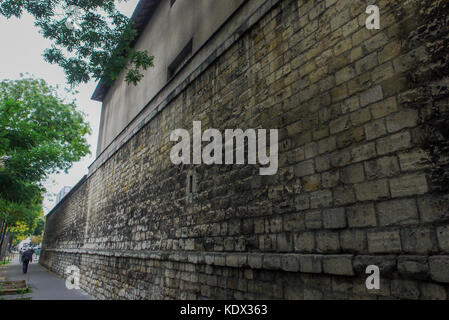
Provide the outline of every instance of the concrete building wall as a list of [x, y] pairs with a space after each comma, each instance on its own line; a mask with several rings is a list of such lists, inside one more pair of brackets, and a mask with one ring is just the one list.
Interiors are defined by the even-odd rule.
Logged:
[[[150, 113], [113, 150], [97, 160], [85, 181], [48, 216], [41, 264], [61, 274], [70, 262], [80, 267], [82, 288], [99, 299], [312, 299], [447, 299], [449, 295], [449, 208], [447, 170], [448, 131], [440, 123], [449, 119], [447, 41], [440, 38], [448, 32], [446, 20], [449, 7], [438, 1], [403, 2], [399, 1], [379, 1], [383, 21], [380, 30], [366, 30], [366, 0], [337, 1], [268, 0], [188, 78], [171, 92], [168, 98], [153, 106], [158, 112]], [[272, 176], [260, 176], [258, 165], [217, 165], [177, 166], [170, 162], [170, 133], [177, 128], [192, 129], [192, 121], [202, 121], [203, 128], [279, 129], [279, 172]], [[365, 270], [370, 264], [380, 267], [381, 290], [367, 290]], [[188, 192], [187, 180], [192, 173], [196, 184], [193, 195]]]
[[[170, 90], [159, 92], [166, 84], [173, 88], [180, 83], [200, 64], [227, 38], [235, 31], [240, 24], [262, 4], [263, 0], [229, 0], [225, 1], [219, 0], [178, 0], [170, 7], [170, 1], [162, 1], [143, 32], [136, 46], [140, 50], [147, 50], [149, 54], [155, 56], [154, 67], [145, 71], [143, 80], [136, 86], [127, 84], [124, 80], [124, 73], [109, 91], [103, 102], [99, 141], [97, 151], [98, 155], [106, 148], [153, 98], [163, 99]], [[181, 74], [168, 84], [168, 67], [191, 39], [193, 43], [192, 54], [187, 58], [196, 57]], [[224, 22], [232, 16], [239, 7], [240, 9], [237, 15], [224, 26]], [[211, 40], [211, 37], [222, 25], [224, 27]]]

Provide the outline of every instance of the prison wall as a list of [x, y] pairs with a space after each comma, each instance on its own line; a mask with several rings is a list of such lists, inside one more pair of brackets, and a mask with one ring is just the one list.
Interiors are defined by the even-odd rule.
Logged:
[[[448, 6], [445, 1], [375, 1], [381, 11], [381, 29], [369, 30], [365, 27], [367, 0], [268, 0], [217, 51], [158, 106], [148, 106], [153, 111], [136, 120], [139, 126], [92, 166], [88, 177], [51, 212], [47, 220], [41, 264], [63, 276], [67, 265], [76, 265], [81, 271], [81, 287], [97, 299], [448, 299], [449, 290], [449, 205], [447, 193], [447, 157], [448, 73], [447, 54]], [[193, 121], [201, 121], [203, 129], [214, 128], [219, 130], [261, 128], [279, 130], [279, 172], [272, 176], [260, 176], [258, 165], [173, 165], [170, 160], [170, 132], [179, 128], [191, 130]], [[367, 290], [365, 283], [369, 264], [380, 267], [381, 285], [380, 290]], [[190, 175], [194, 182], [193, 193], [189, 189]]]

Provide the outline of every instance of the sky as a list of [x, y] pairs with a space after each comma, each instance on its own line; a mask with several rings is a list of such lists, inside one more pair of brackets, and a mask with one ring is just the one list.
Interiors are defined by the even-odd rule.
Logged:
[[[33, 17], [24, 14], [20, 19], [15, 18], [7, 19], [0, 15], [0, 80], [7, 79], [19, 79], [21, 73], [43, 79], [51, 86], [59, 85], [59, 94], [72, 100], [72, 96], [65, 93], [63, 88], [68, 88], [64, 72], [59, 66], [50, 64], [44, 61], [42, 55], [45, 49], [50, 47], [51, 42], [39, 35], [39, 29], [35, 27]], [[92, 133], [87, 140], [90, 145], [91, 155], [74, 164], [67, 174], [52, 174], [44, 184], [47, 190], [44, 199], [44, 214], [46, 214], [54, 207], [57, 193], [65, 186], [73, 187], [88, 171], [89, 165], [95, 160], [101, 109], [101, 103], [90, 100], [96, 86], [96, 82], [92, 81], [75, 88], [78, 92], [75, 96], [78, 110], [83, 111], [92, 129]], [[131, 16], [139, 0], [130, 0], [116, 4], [119, 10], [127, 16]]]

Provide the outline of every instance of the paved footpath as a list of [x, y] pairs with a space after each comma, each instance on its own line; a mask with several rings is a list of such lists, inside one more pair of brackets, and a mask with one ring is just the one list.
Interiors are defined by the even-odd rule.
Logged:
[[50, 272], [38, 264], [33, 258], [33, 262], [29, 264], [27, 275], [22, 273], [22, 266], [19, 262], [17, 254], [13, 261], [5, 267], [0, 269], [3, 271], [0, 275], [0, 279], [9, 281], [10, 280], [26, 280], [27, 284], [32, 289], [32, 293], [25, 295], [33, 300], [92, 300], [93, 298], [81, 290], [68, 290], [65, 284], [65, 280]]

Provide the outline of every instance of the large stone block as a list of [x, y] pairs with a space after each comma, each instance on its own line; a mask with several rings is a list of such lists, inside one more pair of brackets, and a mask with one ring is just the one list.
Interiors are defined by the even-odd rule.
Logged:
[[341, 181], [344, 183], [349, 184], [353, 184], [363, 182], [365, 178], [363, 164], [356, 164], [347, 167], [341, 170]]
[[379, 225], [382, 226], [405, 225], [418, 223], [419, 219], [417, 207], [414, 199], [405, 199], [403, 200], [395, 200], [391, 201], [381, 202], [377, 205], [378, 213]]
[[378, 200], [383, 198], [387, 198], [389, 196], [389, 192], [388, 181], [384, 179], [372, 181], [362, 183], [355, 186], [355, 189], [357, 200], [361, 201], [372, 200]]
[[426, 256], [398, 256], [398, 271], [406, 277], [409, 278], [415, 278], [425, 280], [429, 277], [429, 269], [428, 260]]
[[324, 228], [329, 229], [338, 229], [345, 228], [347, 224], [346, 225], [346, 220], [345, 209], [343, 208], [336, 208], [334, 209], [329, 209], [323, 210], [322, 214], [323, 218], [323, 222]]
[[372, 231], [368, 232], [368, 249], [370, 253], [393, 253], [400, 252], [402, 248], [401, 243], [400, 234], [398, 230], [392, 231]]
[[436, 242], [436, 236], [433, 228], [427, 227], [412, 227], [401, 230], [401, 234], [403, 246], [403, 250], [408, 253], [417, 254], [428, 254], [432, 252], [436, 252], [438, 247]]
[[410, 175], [398, 178], [390, 179], [390, 188], [392, 197], [399, 197], [424, 194], [429, 190], [427, 181], [425, 175], [421, 174], [414, 175]]
[[307, 253], [308, 252], [313, 252], [315, 249], [315, 237], [314, 232], [302, 232], [294, 235], [294, 247], [295, 251]]
[[316, 243], [317, 251], [320, 253], [327, 253], [338, 252], [340, 249], [339, 237], [337, 232], [326, 232], [322, 231], [324, 232], [317, 232], [315, 236], [316, 236]]
[[323, 257], [323, 272], [336, 275], [343, 275], [350, 276], [354, 275], [352, 260], [353, 262], [353, 255], [327, 255]]
[[449, 283], [449, 256], [433, 256], [429, 258], [429, 262], [430, 272], [431, 276], [434, 281], [445, 283]]
[[352, 206], [347, 208], [347, 214], [348, 224], [350, 228], [359, 227], [373, 227], [377, 225], [375, 210], [374, 206], [371, 202], [367, 204], [360, 204]]
[[356, 230], [345, 230], [340, 233], [340, 240], [341, 248], [343, 252], [355, 252], [359, 253], [362, 252], [366, 252], [367, 246], [367, 239], [366, 232], [362, 230]]
[[300, 271], [304, 273], [321, 273], [322, 271], [322, 260], [323, 256], [319, 255], [301, 255], [299, 256], [300, 266]]
[[365, 162], [365, 168], [366, 174], [368, 179], [376, 179], [388, 177], [398, 174], [400, 171], [399, 165], [396, 157], [384, 157], [371, 161]]
[[288, 255], [283, 255], [281, 259], [281, 264], [282, 270], [289, 272], [298, 272], [300, 268], [300, 262], [299, 257], [298, 255], [290, 254], [286, 254]]

